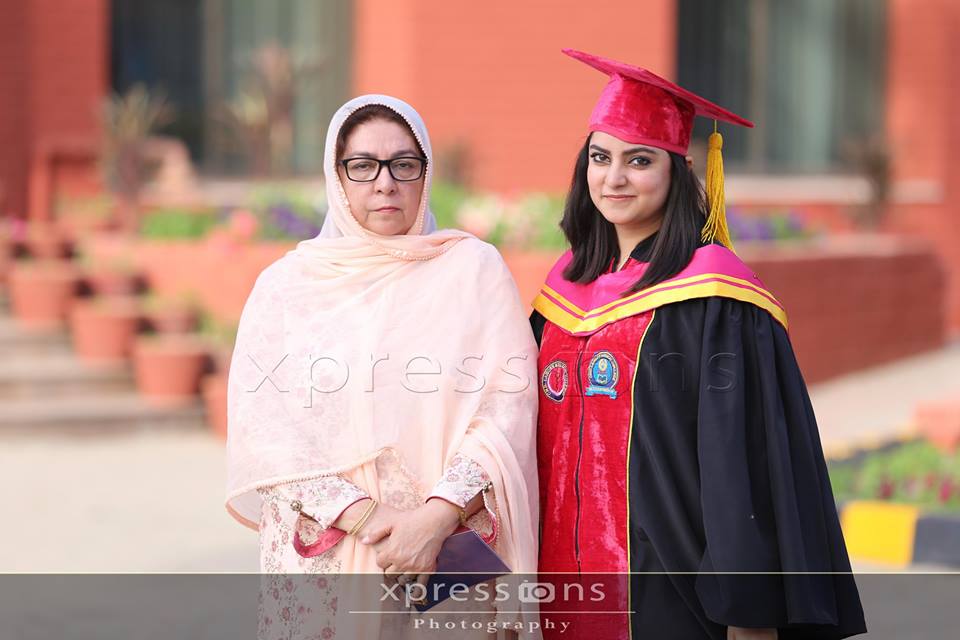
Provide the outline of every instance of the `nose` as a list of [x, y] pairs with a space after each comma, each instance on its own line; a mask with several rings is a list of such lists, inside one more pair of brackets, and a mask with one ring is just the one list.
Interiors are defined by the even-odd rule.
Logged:
[[604, 183], [608, 186], [613, 187], [620, 187], [627, 183], [626, 168], [621, 162], [615, 161], [608, 166], [604, 179]]
[[383, 166], [374, 184], [376, 192], [389, 194], [397, 190], [397, 183], [391, 175], [387, 166]]

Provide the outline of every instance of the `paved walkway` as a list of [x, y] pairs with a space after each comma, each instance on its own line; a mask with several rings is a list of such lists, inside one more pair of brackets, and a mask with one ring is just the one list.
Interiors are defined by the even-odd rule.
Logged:
[[913, 416], [915, 408], [919, 403], [943, 398], [949, 395], [960, 396], [960, 340], [942, 349], [915, 356], [811, 386], [810, 393], [826, 455], [830, 457], [839, 456], [860, 447], [869, 448], [883, 442], [914, 434]]
[[51, 433], [31, 436], [0, 434], [0, 501], [6, 522], [0, 547], [0, 571], [47, 572], [206, 572], [258, 571], [257, 534], [235, 522], [223, 508], [225, 454], [223, 443], [206, 432], [181, 430], [174, 432], [145, 431], [77, 437]]

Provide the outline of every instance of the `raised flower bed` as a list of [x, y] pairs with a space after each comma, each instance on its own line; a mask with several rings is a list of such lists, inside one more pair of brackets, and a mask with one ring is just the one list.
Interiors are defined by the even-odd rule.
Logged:
[[[821, 236], [808, 227], [798, 213], [789, 211], [742, 215], [733, 210], [730, 215], [737, 251], [785, 305], [791, 322], [790, 335], [807, 382], [814, 382], [940, 346], [945, 340], [943, 274], [930, 248], [904, 239], [874, 235]], [[124, 238], [119, 248], [116, 235], [91, 234], [83, 239], [83, 250], [104, 260], [122, 251], [133, 257], [135, 269], [143, 274], [147, 286], [156, 300], [190, 296], [217, 322], [235, 324], [257, 276], [265, 267], [296, 246], [296, 241], [316, 235], [323, 218], [322, 187], [290, 194], [274, 188], [256, 189], [238, 208], [162, 209], [145, 215], [139, 236]], [[548, 271], [566, 245], [557, 226], [563, 205], [559, 197], [537, 194], [510, 199], [471, 193], [450, 185], [437, 184], [431, 204], [441, 226], [460, 226], [499, 246], [517, 282], [522, 300], [532, 301]], [[182, 333], [192, 323], [184, 313], [168, 323]], [[911, 307], [911, 323], [902, 322], [903, 306]], [[224, 379], [208, 385], [222, 390]], [[160, 321], [155, 328], [161, 330], [168, 324]]]
[[831, 462], [829, 468], [835, 495], [839, 501], [862, 500], [875, 500], [913, 505], [931, 512], [952, 514], [960, 516], [960, 453], [945, 453], [926, 440], [915, 440], [904, 443], [898, 443], [876, 451], [864, 452], [847, 460]]
[[849, 459], [829, 462], [830, 478], [841, 513], [841, 518], [848, 550], [853, 559], [903, 566], [913, 563], [924, 563], [960, 567], [960, 452], [947, 453], [925, 440], [913, 440], [858, 454]]

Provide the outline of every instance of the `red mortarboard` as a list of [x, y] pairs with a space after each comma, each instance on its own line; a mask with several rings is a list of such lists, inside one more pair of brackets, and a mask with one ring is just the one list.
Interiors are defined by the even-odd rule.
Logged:
[[695, 114], [752, 128], [753, 123], [708, 101], [645, 69], [571, 49], [562, 49], [564, 53], [610, 76], [610, 80], [602, 92], [591, 115], [589, 125], [591, 131], [602, 131], [631, 143], [648, 144], [681, 154], [687, 154]]
[[[564, 53], [608, 75], [610, 79], [600, 96], [590, 117], [589, 130], [605, 132], [629, 143], [646, 144], [684, 155], [688, 150], [695, 116], [699, 115], [751, 128], [753, 123], [645, 69], [572, 49], [562, 49]], [[708, 142], [706, 188], [710, 209], [702, 236], [707, 241], [718, 240], [732, 250], [732, 243], [726, 225], [723, 188], [722, 137], [715, 130]]]

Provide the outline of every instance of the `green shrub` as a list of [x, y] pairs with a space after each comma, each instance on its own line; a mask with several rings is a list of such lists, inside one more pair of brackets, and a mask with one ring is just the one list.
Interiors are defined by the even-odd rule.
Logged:
[[145, 215], [143, 219], [140, 232], [143, 237], [157, 239], [198, 239], [203, 237], [219, 222], [216, 214], [213, 210], [170, 207], [152, 210]]

